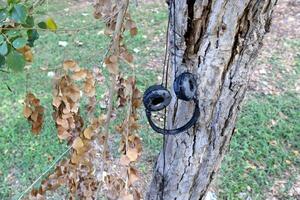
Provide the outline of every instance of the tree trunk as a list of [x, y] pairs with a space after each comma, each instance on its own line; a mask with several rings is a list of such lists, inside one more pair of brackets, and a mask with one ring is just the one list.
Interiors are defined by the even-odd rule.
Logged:
[[[153, 179], [146, 198], [150, 200], [162, 199], [167, 200], [193, 200], [204, 199], [206, 193], [220, 166], [233, 134], [238, 111], [244, 97], [252, 67], [251, 65], [261, 47], [264, 34], [269, 30], [272, 12], [277, 0], [175, 0], [176, 58], [178, 69], [177, 75], [184, 71], [194, 72], [197, 76], [198, 86], [198, 97], [201, 115], [196, 125], [187, 131], [174, 136], [166, 137], [165, 149], [165, 171], [164, 169], [164, 157], [162, 151], [159, 156], [154, 171]], [[194, 103], [178, 101], [174, 97], [168, 111], [168, 127], [173, 128], [181, 126], [190, 118], [194, 108]], [[174, 24], [171, 18], [170, 31], [170, 46], [171, 58], [174, 54], [173, 31]], [[171, 60], [173, 68], [171, 76], [173, 81], [175, 76], [174, 64]], [[171, 5], [172, 19], [174, 16], [174, 7]], [[162, 177], [164, 171], [164, 182]], [[172, 0], [168, 3], [172, 5]]]

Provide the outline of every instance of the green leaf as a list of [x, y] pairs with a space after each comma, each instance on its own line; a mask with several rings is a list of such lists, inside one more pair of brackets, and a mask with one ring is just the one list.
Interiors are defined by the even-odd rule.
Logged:
[[10, 4], [15, 4], [20, 2], [20, 0], [7, 0], [7, 3]]
[[30, 28], [34, 26], [34, 20], [33, 16], [28, 16], [26, 20], [26, 24], [22, 25], [25, 27], [30, 27]]
[[28, 43], [30, 47], [33, 47], [34, 45], [35, 39], [36, 41], [39, 37], [39, 35], [37, 31], [38, 30], [32, 29], [34, 30], [28, 30], [27, 33], [28, 39]]
[[8, 52], [8, 49], [7, 42], [4, 42], [0, 47], [0, 55], [1, 55], [5, 56]]
[[15, 4], [12, 10], [11, 17], [11, 18], [18, 23], [25, 24], [26, 24], [27, 13], [28, 13], [27, 9], [24, 5], [20, 4], [16, 4], [16, 6]]
[[52, 18], [48, 18], [48, 20], [47, 18], [45, 22], [46, 24], [48, 29], [54, 32], [57, 30], [57, 24], [55, 22]]
[[2, 22], [6, 20], [7, 16], [7, 12], [5, 8], [4, 8], [0, 10], [0, 22]]
[[2, 44], [3, 43], [5, 38], [4, 37], [1, 33], [0, 38], [0, 44]]
[[6, 34], [8, 38], [12, 38], [20, 36], [20, 31], [13, 30], [9, 30], [11, 31], [6, 32]]
[[47, 24], [46, 23], [42, 21], [43, 22], [39, 22], [38, 25], [38, 27], [42, 29], [47, 29]]
[[24, 69], [25, 63], [26, 63], [24, 58], [23, 55], [14, 50], [13, 50], [8, 54], [7, 59], [7, 65], [9, 69], [13, 69], [12, 70], [17, 72], [18, 71], [22, 71]]
[[26, 45], [27, 41], [26, 39], [22, 38], [18, 38], [14, 40], [12, 44], [14, 48], [18, 49], [24, 47]]
[[1, 55], [0, 56], [0, 68], [4, 66], [5, 64], [5, 57]]

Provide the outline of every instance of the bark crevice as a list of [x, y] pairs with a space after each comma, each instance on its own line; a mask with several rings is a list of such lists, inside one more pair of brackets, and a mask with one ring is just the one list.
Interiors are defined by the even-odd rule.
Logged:
[[[162, 153], [159, 157], [154, 172], [154, 177], [147, 195], [146, 200], [160, 200], [164, 190], [164, 200], [184, 200], [188, 199], [193, 200], [203, 199], [219, 167], [234, 132], [235, 123], [240, 105], [245, 95], [249, 74], [252, 68], [251, 63], [255, 58], [262, 43], [263, 36], [267, 32], [271, 22], [272, 10], [277, 0], [191, 0], [176, 0], [176, 44], [178, 56], [176, 55], [177, 63], [180, 68], [179, 73], [188, 69], [196, 74], [198, 78], [198, 97], [200, 109], [200, 119], [194, 128], [185, 133], [181, 133], [177, 136], [167, 136], [165, 183], [164, 188], [161, 188], [163, 160]], [[174, 100], [171, 104], [171, 114], [168, 121], [168, 127], [177, 127], [182, 124], [184, 120], [188, 119], [193, 109], [193, 104]], [[169, 31], [172, 39], [173, 30], [171, 26]], [[172, 76], [176, 75], [173, 70]]]

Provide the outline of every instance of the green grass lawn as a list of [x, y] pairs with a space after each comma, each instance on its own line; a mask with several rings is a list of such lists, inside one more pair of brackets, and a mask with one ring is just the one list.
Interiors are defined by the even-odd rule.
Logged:
[[[295, 199], [288, 196], [288, 192], [294, 180], [300, 173], [300, 94], [293, 92], [295, 82], [299, 80], [300, 74], [300, 55], [295, 54], [295, 63], [293, 72], [285, 72], [281, 74], [283, 81], [274, 82], [287, 90], [278, 95], [251, 94], [247, 99], [238, 120], [236, 131], [231, 143], [229, 152], [222, 166], [220, 177], [218, 181], [219, 195], [221, 199], [245, 199], [248, 195], [254, 199], [264, 199], [269, 188], [273, 186], [275, 180], [282, 180], [287, 181], [282, 190], [278, 191], [277, 197], [281, 199]], [[275, 81], [277, 76], [285, 67], [285, 61], [278, 55], [272, 55], [271, 59], [267, 60], [268, 64], [272, 65], [274, 70], [270, 72], [270, 76]], [[296, 52], [300, 50], [300, 46], [299, 41], [291, 41], [287, 40], [283, 43], [293, 48]]]
[[[293, 166], [297, 166], [299, 171], [300, 161], [299, 157], [300, 141], [300, 101], [299, 97], [288, 93], [277, 97], [269, 96], [259, 96], [251, 97], [244, 106], [238, 121], [237, 128], [231, 144], [230, 151], [226, 157], [221, 172], [221, 177], [219, 181], [220, 195], [221, 199], [236, 199], [240, 193], [248, 193], [254, 199], [263, 199], [265, 189], [272, 186], [275, 178], [294, 179], [295, 173], [288, 170]], [[286, 191], [282, 191], [282, 199], [287, 199], [286, 193], [289, 189], [287, 184]], [[291, 177], [284, 177], [287, 170]]]
[[[99, 65], [109, 42], [108, 38], [103, 33], [103, 24], [93, 18], [91, 5], [82, 4], [78, 5], [71, 1], [56, 1], [49, 1], [48, 6], [44, 6], [41, 10], [47, 11], [48, 15], [54, 18], [60, 29], [88, 27], [77, 32], [72, 31], [55, 33], [43, 32], [34, 49], [34, 61], [31, 66], [30, 73], [8, 74], [0, 73], [0, 92], [1, 96], [0, 113], [0, 200], [16, 199], [20, 194], [27, 187], [67, 148], [66, 144], [59, 142], [51, 115], [52, 111], [51, 100], [52, 79], [44, 72], [40, 72], [39, 67], [59, 68], [65, 59], [75, 59], [81, 67], [91, 68]], [[263, 199], [266, 190], [272, 186], [273, 182], [294, 166], [299, 169], [300, 163], [299, 156], [296, 152], [300, 150], [300, 98], [291, 91], [276, 96], [257, 94], [250, 95], [245, 103], [238, 121], [236, 132], [231, 144], [230, 150], [222, 167], [220, 179], [218, 179], [218, 188], [220, 199], [238, 199], [243, 192], [255, 199]], [[133, 74], [137, 76], [138, 87], [142, 90], [157, 81], [162, 65], [161, 57], [164, 51], [164, 33], [167, 15], [165, 8], [156, 4], [147, 4], [137, 9], [133, 8], [133, 17], [137, 22], [139, 29], [139, 34], [133, 39], [127, 34], [125, 40], [130, 50], [134, 53], [136, 70]], [[22, 115], [22, 102], [26, 94], [26, 90], [35, 93], [37, 97], [41, 99], [41, 104], [46, 107], [45, 122], [42, 132], [39, 136], [33, 136], [30, 131], [30, 126]], [[144, 142], [145, 162], [140, 164], [143, 172], [147, 172], [151, 168], [146, 161], [153, 160], [161, 147], [161, 136], [157, 134], [150, 134], [143, 116], [142, 121], [143, 129], [141, 133]], [[287, 82], [282, 85], [288, 88], [300, 75], [300, 58], [298, 54], [295, 74], [285, 74]], [[274, 59], [267, 61], [278, 69], [284, 67], [284, 61], [274, 55]], [[293, 46], [296, 50], [300, 51], [300, 41], [287, 41], [287, 45]], [[98, 88], [97, 93], [98, 100], [104, 92], [104, 88]], [[132, 71], [124, 70], [127, 67], [125, 63], [122, 67], [127, 75], [132, 75]], [[66, 47], [58, 46], [60, 40], [68, 43]], [[286, 191], [282, 191], [282, 197], [285, 198]], [[293, 174], [288, 179], [293, 183]], [[69, 7], [69, 11], [63, 10]], [[78, 45], [79, 41], [83, 45]], [[288, 191], [289, 183], [286, 188]]]

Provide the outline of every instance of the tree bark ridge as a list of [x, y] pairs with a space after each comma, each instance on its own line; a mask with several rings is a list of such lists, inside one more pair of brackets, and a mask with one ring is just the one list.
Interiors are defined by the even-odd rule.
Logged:
[[[263, 36], [269, 29], [273, 7], [275, 6], [277, 0], [176, 0], [175, 11], [175, 42], [172, 35], [174, 24], [170, 24], [170, 47], [176, 47], [170, 50], [171, 56], [175, 53], [178, 72], [176, 73], [173, 59], [171, 59], [173, 68], [172, 79], [184, 71], [190, 71], [198, 76], [198, 97], [201, 113], [200, 119], [194, 128], [175, 136], [168, 136], [166, 142], [165, 184], [162, 186], [163, 162], [163, 155], [161, 151], [156, 164], [153, 179], [146, 199], [183, 200], [194, 200], [203, 199], [214, 177], [218, 170], [234, 131], [236, 118], [246, 91], [248, 81], [252, 68], [252, 62], [255, 58], [262, 43]], [[179, 127], [189, 119], [194, 107], [193, 103], [178, 101], [172, 91], [173, 97], [168, 114], [168, 128]], [[162, 190], [165, 196], [162, 199]]]

